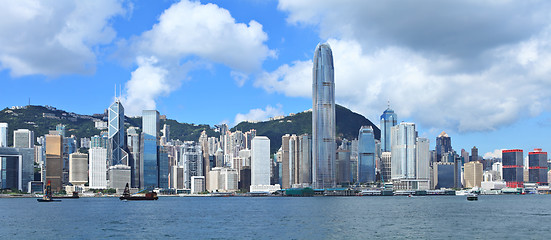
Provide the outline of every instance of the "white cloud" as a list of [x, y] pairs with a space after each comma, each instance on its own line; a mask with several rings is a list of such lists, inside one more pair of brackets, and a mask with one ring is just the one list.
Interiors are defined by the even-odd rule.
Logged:
[[[550, 110], [551, 92], [551, 31], [549, 10], [550, 5], [542, 1], [540, 6], [520, 3], [515, 8], [515, 2], [497, 2], [469, 1], [463, 6], [435, 1], [421, 1], [413, 5], [404, 4], [411, 10], [405, 11], [402, 1], [352, 1], [346, 4], [329, 1], [322, 1], [311, 4], [307, 1], [292, 1], [280, 0], [279, 8], [289, 13], [288, 22], [295, 24], [303, 24], [318, 27], [322, 38], [327, 38], [333, 50], [335, 70], [336, 102], [377, 120], [389, 99], [399, 118], [411, 118], [427, 129], [453, 129], [461, 132], [493, 130], [516, 121], [523, 117], [533, 117]], [[268, 91], [282, 93], [288, 96], [311, 97], [312, 67], [310, 60], [284, 65], [272, 72], [261, 74], [254, 84]], [[498, 11], [487, 16], [481, 15], [477, 6], [485, 6]], [[449, 7], [458, 7], [458, 11], [469, 16], [469, 21], [460, 16], [448, 17], [453, 11]], [[432, 9], [421, 14], [410, 9]], [[516, 16], [517, 22], [509, 20], [510, 16]], [[522, 9], [525, 13], [516, 13], [514, 9]], [[518, 23], [526, 27], [520, 30]]]
[[234, 125], [236, 125], [241, 122], [246, 121], [264, 121], [269, 119], [270, 117], [279, 116], [283, 115], [282, 106], [278, 104], [275, 108], [269, 105], [264, 109], [259, 108], [253, 109], [251, 109], [248, 113], [244, 114], [239, 113], [235, 116]]
[[[128, 47], [135, 55], [137, 59], [152, 56], [157, 59], [156, 68], [162, 68], [169, 73], [164, 81], [155, 81], [162, 86], [161, 89], [170, 89], [166, 91], [159, 91], [155, 88], [148, 89], [132, 84], [127, 84], [127, 99], [142, 99], [145, 95], [134, 95], [138, 93], [146, 94], [144, 101], [135, 101], [139, 105], [131, 107], [137, 110], [151, 106], [159, 96], [165, 95], [178, 88], [185, 76], [184, 72], [188, 72], [190, 68], [195, 67], [190, 59], [198, 59], [203, 62], [224, 64], [232, 69], [231, 76], [239, 86], [244, 84], [250, 73], [260, 70], [261, 64], [267, 57], [275, 56], [274, 51], [270, 50], [265, 44], [268, 38], [267, 34], [262, 30], [262, 25], [252, 19], [248, 24], [237, 23], [228, 11], [213, 4], [205, 4], [184, 0], [174, 4], [162, 13], [157, 24], [150, 30], [133, 39]], [[129, 83], [139, 81], [134, 79], [134, 74]], [[131, 114], [140, 114], [132, 109]], [[136, 91], [133, 87], [139, 87]]]
[[492, 152], [488, 152], [484, 154], [483, 158], [486, 159], [498, 158], [502, 158], [502, 150], [505, 150], [503, 149], [496, 149]]
[[126, 9], [122, 5], [121, 1], [113, 0], [91, 1], [75, 1], [71, 0], [45, 1], [23, 0], [19, 1], [2, 1], [0, 28], [0, 69], [9, 69], [12, 76], [20, 76], [38, 74], [53, 76], [64, 74], [90, 74], [95, 72], [97, 47], [111, 42], [116, 36], [115, 30], [111, 27], [110, 20], [115, 17], [126, 13]]

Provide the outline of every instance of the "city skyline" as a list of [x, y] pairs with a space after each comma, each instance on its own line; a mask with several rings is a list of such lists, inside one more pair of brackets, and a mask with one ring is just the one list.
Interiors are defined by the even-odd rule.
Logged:
[[[549, 55], [549, 19], [543, 14], [551, 8], [549, 3], [498, 3], [492, 2], [435, 4], [423, 0], [415, 5], [364, 1], [347, 4], [295, 2], [285, 1], [181, 2], [166, 1], [153, 3], [108, 1], [99, 3], [39, 3], [38, 7], [21, 0], [5, 7], [6, 25], [1, 26], [0, 75], [2, 85], [0, 104], [5, 107], [30, 104], [49, 105], [69, 111], [86, 114], [99, 113], [113, 102], [112, 88], [116, 85], [123, 87], [123, 104], [130, 116], [140, 115], [142, 109], [155, 109], [181, 122], [214, 124], [226, 122], [233, 126], [238, 120], [264, 120], [271, 116], [300, 112], [311, 107], [309, 88], [311, 61], [315, 45], [320, 42], [330, 42], [335, 56], [336, 102], [364, 115], [376, 124], [389, 100], [398, 117], [398, 122], [415, 122], [420, 137], [429, 138], [433, 150], [435, 137], [442, 131], [449, 133], [455, 150], [478, 147], [482, 156], [495, 150], [520, 148], [526, 151], [536, 148], [551, 149], [551, 144], [545, 138], [549, 133], [551, 114], [547, 106], [551, 95], [548, 91], [550, 66], [545, 61]], [[402, 10], [410, 25], [387, 21], [392, 13]], [[436, 10], [423, 17], [404, 9], [427, 8]], [[214, 26], [226, 26], [209, 28], [198, 12], [208, 13]], [[82, 13], [91, 13], [86, 23], [75, 19]], [[459, 12], [451, 17], [441, 16], [433, 12], [453, 12]], [[51, 16], [40, 14], [41, 7], [56, 13]], [[72, 29], [56, 23], [75, 22]], [[219, 106], [229, 98], [237, 104]], [[167, 26], [174, 26], [181, 31], [167, 32]], [[198, 26], [209, 30], [202, 33], [195, 33]], [[485, 9], [493, 13], [487, 16], [478, 9]], [[380, 11], [374, 12], [370, 6], [376, 4]], [[9, 36], [21, 36], [16, 43]], [[53, 40], [50, 45], [37, 39]], [[24, 35], [18, 35], [19, 29], [25, 29]], [[447, 33], [458, 40], [449, 40]], [[517, 23], [510, 21], [516, 15]], [[423, 35], [424, 29], [432, 33]], [[350, 26], [341, 30], [340, 25]]]

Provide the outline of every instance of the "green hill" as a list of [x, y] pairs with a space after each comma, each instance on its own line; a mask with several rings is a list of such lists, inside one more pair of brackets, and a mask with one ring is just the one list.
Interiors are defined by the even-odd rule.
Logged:
[[[242, 122], [231, 129], [232, 131], [239, 130], [244, 132], [255, 128], [258, 136], [267, 136], [270, 140], [270, 147], [271, 153], [275, 153], [281, 146], [281, 137], [286, 134], [295, 134], [299, 135], [305, 133], [312, 134], [312, 111], [298, 113], [292, 116], [288, 116], [282, 119], [260, 122], [255, 123], [247, 122]], [[340, 105], [336, 105], [336, 120], [337, 142], [340, 143], [345, 138], [349, 140], [356, 139], [358, 136], [359, 130], [361, 126], [369, 125], [373, 127], [376, 139], [380, 139], [380, 129], [369, 120], [363, 116], [348, 109]]]
[[[100, 133], [102, 131], [95, 128], [94, 121], [102, 120], [106, 120], [106, 114], [83, 115], [72, 113], [46, 106], [31, 106], [33, 105], [20, 108], [6, 108], [0, 111], [0, 122], [4, 122], [8, 123], [8, 146], [13, 145], [13, 131], [17, 129], [28, 129], [34, 131], [36, 137], [45, 135], [51, 130], [55, 130], [56, 125], [60, 123], [66, 125], [66, 136], [75, 135], [78, 141], [83, 137], [90, 137]], [[302, 112], [276, 120], [267, 121], [255, 123], [245, 122], [241, 122], [230, 130], [240, 130], [244, 132], [255, 128], [258, 136], [267, 136], [271, 142], [271, 152], [273, 153], [277, 151], [281, 145], [281, 137], [285, 134], [302, 134], [307, 133], [311, 134], [312, 128], [312, 116], [311, 112]], [[357, 138], [359, 129], [362, 125], [371, 125], [374, 130], [376, 139], [380, 139], [380, 129], [370, 121], [361, 115], [339, 105], [336, 105], [337, 140], [339, 143], [345, 138], [350, 140]], [[218, 137], [219, 133], [214, 131], [209, 125], [205, 124], [196, 125], [196, 124], [181, 123], [175, 120], [169, 119], [160, 119], [161, 126], [166, 123], [170, 125], [171, 139], [179, 139], [183, 141], [197, 141], [202, 131], [206, 130], [209, 137]], [[125, 117], [125, 127], [135, 126], [141, 128], [142, 121], [140, 117]]]
[[[32, 105], [21, 108], [10, 109], [12, 108], [6, 108], [0, 111], [0, 122], [4, 122], [8, 123], [8, 146], [12, 146], [13, 142], [13, 131], [17, 129], [28, 129], [34, 131], [36, 137], [45, 135], [51, 130], [55, 130], [57, 124], [62, 124], [66, 126], [66, 136], [75, 135], [78, 141], [83, 137], [90, 137], [100, 133], [102, 131], [95, 128], [94, 120], [104, 120], [105, 114], [83, 115], [68, 112], [45, 106], [34, 106]], [[200, 125], [180, 123], [175, 120], [165, 119], [160, 120], [161, 126], [166, 123], [170, 126], [171, 138], [185, 141], [192, 140], [197, 141], [203, 129], [207, 131], [208, 136], [219, 136], [219, 133], [214, 132], [209, 125]], [[140, 127], [142, 122], [140, 117], [134, 118], [125, 117], [125, 127], [133, 126]]]

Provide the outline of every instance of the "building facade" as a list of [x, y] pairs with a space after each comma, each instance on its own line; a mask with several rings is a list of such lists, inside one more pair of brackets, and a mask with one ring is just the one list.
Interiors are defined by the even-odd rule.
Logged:
[[397, 116], [394, 110], [390, 109], [390, 105], [383, 113], [381, 116], [380, 125], [381, 129], [381, 148], [382, 152], [391, 152], [391, 128], [397, 125]]
[[529, 182], [533, 183], [537, 183], [541, 185], [547, 185], [548, 183], [547, 173], [548, 171], [547, 152], [543, 152], [542, 149], [533, 149], [535, 150], [529, 153]]
[[312, 137], [313, 175], [313, 187], [319, 189], [332, 188], [336, 187], [335, 159], [336, 157], [336, 141], [335, 96], [334, 69], [332, 52], [329, 44], [325, 43], [317, 46], [315, 51], [313, 63], [313, 92]]
[[110, 166], [118, 165], [123, 163], [127, 159], [127, 154], [124, 150], [125, 137], [124, 120], [125, 122], [124, 109], [119, 99], [116, 99], [114, 103], [108, 108], [108, 145], [109, 143], [108, 152], [108, 157], [110, 162]]
[[358, 142], [358, 182], [363, 183], [372, 182], [376, 182], [375, 149], [375, 142], [373, 128], [370, 126], [362, 126], [359, 131]]
[[515, 188], [524, 186], [523, 169], [523, 150], [517, 149], [511, 150], [502, 150], [502, 164], [503, 180], [505, 180], [507, 187]]
[[142, 131], [140, 164], [141, 164], [140, 170], [141, 172], [140, 176], [142, 179], [139, 181], [144, 184], [139, 187], [144, 188], [151, 189], [159, 187], [158, 156], [159, 130], [160, 125], [159, 118], [159, 112], [155, 110], [143, 110], [142, 115], [142, 125], [143, 131]]
[[252, 139], [251, 145], [251, 185], [270, 185], [270, 163], [271, 165], [270, 156], [270, 141], [267, 137], [263, 136], [257, 136]]

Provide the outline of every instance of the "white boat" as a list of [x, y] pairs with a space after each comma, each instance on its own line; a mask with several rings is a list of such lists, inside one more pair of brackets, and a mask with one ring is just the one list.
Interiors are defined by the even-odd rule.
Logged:
[[469, 193], [467, 196], [467, 200], [470, 201], [477, 201], [478, 199], [478, 195], [474, 193]]

